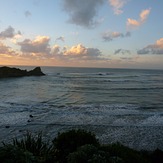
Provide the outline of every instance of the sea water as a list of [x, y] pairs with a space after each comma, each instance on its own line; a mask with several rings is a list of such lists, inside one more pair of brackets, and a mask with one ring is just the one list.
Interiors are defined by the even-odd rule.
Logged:
[[[8, 78], [0, 79], [0, 139], [5, 141], [13, 138], [21, 136], [28, 130], [34, 132], [42, 131], [46, 138], [53, 138], [60, 132], [75, 128], [80, 128], [92, 131], [96, 134], [98, 139], [103, 143], [110, 143], [119, 142], [130, 147], [137, 149], [145, 149], [152, 150], [158, 148], [163, 149], [163, 70], [152, 70], [114, 69], [92, 68], [75, 68], [53, 67], [41, 67], [46, 76], [34, 77]], [[19, 67], [22, 69], [30, 70], [34, 67]]]

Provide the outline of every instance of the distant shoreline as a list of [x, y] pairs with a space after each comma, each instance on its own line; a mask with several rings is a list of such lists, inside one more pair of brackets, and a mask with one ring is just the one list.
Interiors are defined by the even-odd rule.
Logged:
[[127, 67], [129, 68], [125, 68], [121, 67], [123, 68], [117, 67], [118, 68], [114, 67], [116, 68], [110, 67], [79, 67], [65, 66], [52, 66], [38, 65], [0, 65], [0, 67], [4, 66], [11, 67], [21, 68], [25, 67], [32, 68], [36, 67], [40, 67], [45, 68], [43, 67], [47, 68], [45, 67], [50, 68], [71, 68], [75, 69], [73, 68], [86, 69], [109, 69], [113, 70], [111, 69], [124, 70], [152, 70], [156, 71], [154, 70], [158, 71], [156, 70], [161, 71], [163, 71], [163, 69], [157, 68], [133, 68]]

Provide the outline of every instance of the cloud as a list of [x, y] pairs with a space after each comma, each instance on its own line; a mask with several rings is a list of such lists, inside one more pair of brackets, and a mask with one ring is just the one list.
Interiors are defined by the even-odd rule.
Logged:
[[151, 9], [145, 9], [147, 10], [143, 10], [140, 14], [140, 20], [143, 24], [145, 22], [147, 18], [150, 13]]
[[8, 47], [1, 42], [0, 43], [0, 54], [7, 54], [9, 51], [9, 47]]
[[60, 46], [59, 45], [55, 45], [51, 48], [53, 49], [51, 50], [53, 55], [57, 55], [60, 54]]
[[99, 22], [100, 21], [96, 21], [95, 18], [97, 14], [97, 9], [102, 3], [103, 5], [104, 0], [63, 0], [63, 7], [64, 11], [68, 13], [69, 17], [69, 18], [68, 22], [79, 26], [90, 28], [95, 27]]
[[30, 11], [28, 11], [28, 10], [24, 12], [25, 17], [28, 17], [32, 15]]
[[86, 55], [87, 53], [87, 48], [86, 48], [81, 44], [76, 45], [78, 46], [72, 46], [68, 51], [67, 49], [64, 53], [64, 55], [75, 56], [80, 56], [78, 55], [82, 56], [80, 55]]
[[23, 60], [27, 59], [32, 61], [41, 60], [48, 61], [57, 60], [62, 62], [63, 61], [69, 63], [72, 61], [78, 62], [89, 61], [95, 62], [98, 61], [102, 62], [108, 60], [108, 58], [104, 58], [100, 50], [96, 48], [91, 48], [83, 46], [85, 45], [79, 44], [75, 45], [71, 47], [66, 47], [68, 46], [61, 47], [58, 45], [50, 46], [50, 37], [46, 36], [37, 36], [36, 38], [32, 39], [25, 39], [22, 41], [16, 43], [16, 47], [17, 45], [19, 50], [15, 50], [12, 48], [5, 45], [4, 43], [0, 42], [0, 57], [6, 58], [11, 57]]
[[153, 44], [149, 45], [142, 49], [137, 51], [137, 54], [154, 54], [163, 55], [163, 38], [159, 38], [161, 39], [157, 40], [155, 44]]
[[144, 10], [140, 13], [139, 18], [139, 20], [137, 20], [129, 18], [127, 19], [127, 23], [126, 23], [128, 28], [131, 29], [137, 28], [138, 27], [145, 23], [145, 22], [147, 19], [151, 11], [151, 9], [147, 9], [145, 10]]
[[81, 44], [80, 44], [73, 46], [70, 48], [65, 47], [61, 49], [61, 47], [57, 45], [53, 46], [52, 51], [52, 55], [61, 60], [79, 60], [77, 61], [86, 60], [107, 60], [103, 58], [102, 59], [102, 54], [100, 50], [96, 48], [88, 48]]
[[125, 34], [118, 32], [112, 32], [106, 31], [108, 32], [104, 32], [102, 35], [102, 39], [107, 42], [112, 41], [117, 38], [122, 38], [131, 36], [131, 33], [130, 32], [126, 32]]
[[124, 6], [128, 1], [129, 0], [108, 0], [109, 4], [113, 7], [114, 14], [119, 15], [123, 13], [123, 10], [122, 9]]
[[15, 56], [16, 54], [16, 52], [9, 47], [4, 44], [5, 43], [0, 42], [0, 56], [9, 56], [7, 57], [11, 56]]
[[36, 53], [45, 54], [49, 54], [51, 49], [50, 50], [50, 46], [49, 44], [50, 38], [47, 36], [37, 36], [34, 40], [26, 39], [24, 41], [20, 42], [18, 42], [18, 45], [20, 45], [21, 49], [22, 52], [25, 53]]
[[20, 50], [15, 50], [12, 48], [5, 45], [4, 43], [0, 42], [0, 56], [3, 57], [16, 57], [18, 60], [18, 58], [27, 59], [39, 60], [46, 59], [51, 59], [51, 48], [49, 44], [50, 38], [47, 36], [37, 36], [34, 40], [26, 39], [23, 41], [17, 43], [16, 45], [20, 46]]
[[0, 39], [14, 38], [15, 35], [21, 35], [21, 32], [20, 31], [16, 32], [15, 33], [15, 29], [13, 27], [9, 26], [9, 27], [4, 30], [5, 31], [0, 32]]
[[127, 54], [131, 54], [130, 50], [120, 49], [116, 49], [118, 50], [115, 50], [114, 54], [124, 54], [122, 55]]
[[101, 53], [99, 49], [95, 48], [87, 48], [81, 44], [79, 44], [77, 45], [73, 46], [69, 49], [65, 49], [63, 53], [65, 57], [66, 56], [73, 58], [80, 58], [80, 60], [97, 60], [101, 58], [99, 58], [101, 55]]
[[130, 62], [134, 62], [134, 58], [132, 57], [122, 57], [119, 59], [124, 60]]
[[56, 38], [55, 42], [56, 41], [60, 41], [64, 42], [65, 40], [63, 36]]
[[[47, 58], [51, 59], [53, 58], [66, 61], [75, 60], [103, 60], [102, 55], [99, 49], [95, 48], [88, 48], [81, 44], [78, 44], [71, 47], [70, 48], [65, 46], [66, 47], [61, 47], [58, 45], [50, 46], [50, 38], [47, 36], [37, 36], [35, 39], [31, 40], [30, 39], [26, 39], [16, 44], [20, 46], [20, 51], [23, 56], [31, 58], [31, 57], [40, 58]], [[58, 39], [60, 40], [61, 38], [59, 37]]]

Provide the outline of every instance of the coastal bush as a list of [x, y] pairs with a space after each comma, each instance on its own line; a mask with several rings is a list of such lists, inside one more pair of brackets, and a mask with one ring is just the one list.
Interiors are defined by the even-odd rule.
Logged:
[[60, 134], [60, 132], [57, 137], [57, 138], [54, 139], [53, 142], [54, 147], [56, 148], [58, 152], [57, 154], [57, 158], [62, 160], [64, 162], [66, 161], [68, 154], [73, 152], [77, 150], [77, 148], [87, 144], [91, 144], [98, 147], [99, 143], [94, 134], [90, 132], [88, 132], [84, 130], [79, 129], [77, 130], [71, 130]]
[[[27, 132], [27, 134], [20, 140], [16, 139], [18, 138], [13, 139], [13, 143], [12, 145], [8, 145], [4, 143], [4, 149], [10, 150], [12, 152], [13, 150], [18, 152], [22, 157], [25, 154], [31, 153], [34, 157], [35, 162], [47, 162], [54, 161], [55, 159], [55, 150], [48, 142], [44, 142], [42, 137], [42, 133], [36, 134], [38, 135], [33, 135], [29, 132]], [[23, 152], [25, 153], [21, 153], [19, 152]], [[8, 148], [9, 147], [11, 148]]]
[[152, 163], [163, 163], [163, 151], [162, 151], [158, 149], [155, 150], [155, 151], [150, 154], [150, 156]]
[[26, 150], [22, 150], [22, 149], [13, 145], [5, 145], [2, 147], [0, 147], [0, 162], [3, 163], [30, 163], [37, 162], [35, 156], [30, 152]]
[[93, 145], [88, 144], [83, 146], [82, 146], [77, 149], [78, 150], [74, 152], [69, 154], [68, 157], [68, 163], [111, 163], [109, 159], [109, 154], [107, 152], [99, 150], [98, 147], [97, 147]]
[[113, 143], [115, 144], [105, 145], [101, 146], [100, 149], [104, 151], [106, 151], [110, 153], [110, 158], [120, 158], [121, 162], [128, 163], [149, 163], [149, 161], [142, 152], [138, 151], [135, 150], [125, 146], [119, 143]]

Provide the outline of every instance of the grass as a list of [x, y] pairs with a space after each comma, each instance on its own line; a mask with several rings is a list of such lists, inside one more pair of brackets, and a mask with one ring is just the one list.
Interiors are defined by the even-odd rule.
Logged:
[[138, 151], [129, 148], [118, 143], [112, 144], [100, 144], [96, 137], [93, 133], [83, 130], [71, 130], [66, 132], [58, 134], [58, 136], [49, 142], [44, 141], [42, 137], [42, 133], [35, 135], [28, 132], [21, 140], [15, 139], [14, 138], [12, 143], [8, 144], [3, 143], [3, 144], [0, 148], [0, 162], [3, 163], [56, 163], [54, 162], [61, 163], [132, 163], [163, 163], [163, 151], [158, 149], [152, 152], [146, 151]]
[[[13, 159], [11, 162], [17, 162], [17, 157], [22, 156], [22, 159], [20, 160], [26, 159], [21, 163], [35, 162], [52, 162], [55, 158], [54, 154], [55, 152], [55, 151], [52, 145], [49, 144], [51, 143], [45, 142], [44, 142], [42, 137], [42, 133], [36, 134], [38, 135], [33, 135], [29, 132], [27, 132], [25, 136], [20, 140], [16, 139], [18, 138], [13, 139], [13, 143], [11, 144], [7, 144], [3, 143], [3, 147], [1, 147], [2, 154], [5, 150], [6, 155], [7, 157], [7, 155]], [[3, 161], [4, 154], [2, 156], [0, 152], [0, 162], [2, 162], [1, 159], [1, 157]]]

